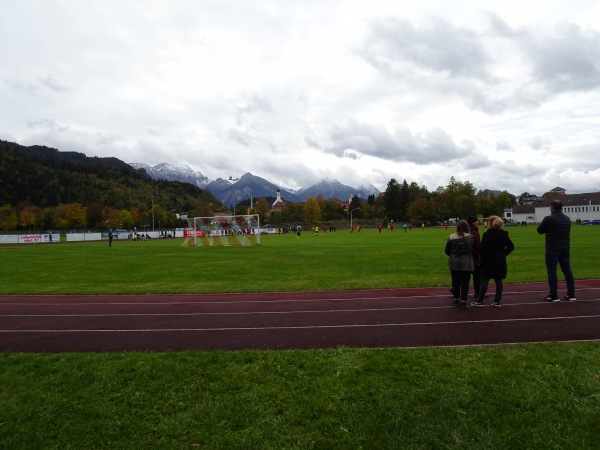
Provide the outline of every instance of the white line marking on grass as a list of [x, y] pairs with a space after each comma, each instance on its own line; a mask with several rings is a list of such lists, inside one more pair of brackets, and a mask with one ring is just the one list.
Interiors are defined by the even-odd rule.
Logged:
[[466, 324], [478, 324], [512, 322], [526, 322], [556, 320], [572, 320], [579, 319], [600, 318], [600, 315], [582, 315], [576, 316], [541, 317], [516, 319], [501, 319], [458, 321], [427, 322], [407, 323], [365, 324], [316, 325], [306, 326], [280, 326], [258, 327], [223, 327], [201, 328], [177, 328], [155, 329], [90, 329], [34, 330], [0, 330], [0, 333], [111, 333], [123, 333], [127, 332], [138, 333], [186, 332], [227, 331], [261, 331], [282, 330], [295, 329], [293, 330], [314, 329], [362, 328], [402, 327], [409, 326], [461, 325]]

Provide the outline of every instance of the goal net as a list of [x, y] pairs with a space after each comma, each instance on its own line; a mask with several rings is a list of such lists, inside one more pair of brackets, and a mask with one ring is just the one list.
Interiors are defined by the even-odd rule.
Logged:
[[198, 217], [188, 219], [188, 226], [184, 232], [185, 239], [182, 246], [249, 246], [260, 245], [260, 224], [258, 215], [238, 215], [236, 216]]

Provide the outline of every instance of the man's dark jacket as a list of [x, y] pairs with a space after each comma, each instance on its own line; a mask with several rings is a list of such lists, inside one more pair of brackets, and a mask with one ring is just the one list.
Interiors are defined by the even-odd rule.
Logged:
[[546, 233], [545, 242], [546, 248], [555, 250], [568, 249], [570, 245], [570, 232], [571, 222], [570, 218], [560, 211], [555, 211], [551, 215], [544, 217], [537, 229], [538, 233], [542, 234]]

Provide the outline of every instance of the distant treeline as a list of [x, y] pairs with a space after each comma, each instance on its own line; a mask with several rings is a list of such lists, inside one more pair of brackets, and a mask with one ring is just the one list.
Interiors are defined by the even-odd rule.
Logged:
[[[229, 210], [209, 191], [188, 183], [152, 179], [143, 169], [136, 169], [116, 158], [92, 158], [76, 152], [63, 152], [43, 146], [26, 147], [0, 140], [0, 230], [44, 230], [120, 228], [142, 230], [183, 226], [176, 213], [187, 212], [189, 217], [212, 216], [216, 213]], [[326, 199], [321, 196], [311, 197], [305, 202], [290, 202], [281, 210], [271, 212], [272, 198], [258, 198], [250, 211], [248, 202], [240, 202], [235, 208], [236, 214], [258, 213], [262, 224], [288, 225], [301, 222], [315, 225], [326, 222], [360, 219], [384, 223], [439, 224], [451, 218], [464, 218], [477, 215], [485, 217], [495, 214], [502, 216], [505, 207], [516, 203], [516, 198], [504, 190], [496, 196], [488, 191], [477, 191], [470, 182], [460, 182], [451, 177], [448, 184], [431, 192], [415, 183], [399, 182], [392, 178], [382, 196], [371, 195], [366, 202], [354, 196], [349, 204], [336, 199]]]

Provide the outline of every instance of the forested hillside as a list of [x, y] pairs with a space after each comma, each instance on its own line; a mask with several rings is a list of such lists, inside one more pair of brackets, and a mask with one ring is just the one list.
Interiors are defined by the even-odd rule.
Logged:
[[[137, 170], [119, 159], [90, 157], [78, 152], [63, 152], [43, 146], [28, 147], [0, 140], [0, 229], [87, 228], [103, 228], [109, 225], [117, 227], [125, 223], [142, 228], [148, 225], [149, 217], [154, 211], [154, 220], [161, 220], [164, 226], [177, 226], [176, 212], [188, 212], [192, 215], [208, 215], [226, 208], [210, 192], [188, 183], [152, 180], [143, 169]], [[63, 210], [71, 210], [70, 216], [77, 215], [78, 219], [60, 220], [56, 218], [64, 215]], [[81, 219], [81, 210], [85, 211], [85, 221]]]

